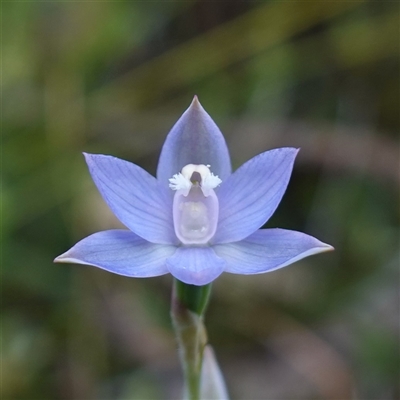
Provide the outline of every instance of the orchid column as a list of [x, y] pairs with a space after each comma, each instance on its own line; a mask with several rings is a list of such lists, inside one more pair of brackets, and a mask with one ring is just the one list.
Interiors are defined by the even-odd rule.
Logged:
[[[55, 259], [54, 261], [90, 265], [118, 274], [136, 278], [151, 277], [171, 273], [175, 279], [172, 301], [172, 316], [180, 347], [187, 385], [187, 396], [191, 399], [200, 399], [207, 387], [215, 386], [215, 382], [223, 383], [209, 347], [205, 347], [206, 339], [203, 317], [209, 294], [211, 282], [223, 272], [238, 274], [256, 274], [269, 272], [293, 263], [307, 256], [331, 250], [331, 246], [303, 233], [284, 229], [260, 229], [273, 214], [286, 190], [298, 150], [293, 148], [280, 148], [264, 152], [248, 161], [232, 174], [229, 154], [223, 135], [195, 97], [190, 106], [170, 131], [163, 146], [155, 178], [137, 165], [106, 155], [85, 154], [90, 173], [103, 198], [117, 217], [128, 229], [109, 230], [92, 234]], [[218, 395], [222, 399], [225, 395], [222, 387]]]

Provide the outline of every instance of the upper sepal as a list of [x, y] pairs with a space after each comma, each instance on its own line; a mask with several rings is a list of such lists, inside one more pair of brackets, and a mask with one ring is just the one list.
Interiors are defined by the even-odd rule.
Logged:
[[168, 186], [169, 179], [181, 171], [183, 167], [189, 164], [197, 164], [210, 165], [212, 172], [223, 180], [227, 178], [231, 172], [231, 166], [229, 153], [226, 144], [225, 140], [218, 127], [201, 105], [196, 96], [195, 96], [190, 106], [172, 128], [167, 137], [162, 149], [157, 170], [157, 177], [164, 185]]

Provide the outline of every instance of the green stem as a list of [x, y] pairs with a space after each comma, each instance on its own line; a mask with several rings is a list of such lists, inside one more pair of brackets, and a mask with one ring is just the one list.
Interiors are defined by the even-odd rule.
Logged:
[[180, 281], [175, 279], [174, 282], [177, 297], [182, 305], [191, 311], [201, 316], [204, 315], [207, 306], [211, 291], [211, 284], [203, 286], [188, 285]]
[[211, 285], [201, 286], [188, 285], [174, 279], [171, 310], [171, 316], [179, 347], [181, 362], [184, 372], [186, 391], [186, 395], [189, 400], [200, 400], [200, 378], [204, 348], [207, 342], [207, 336], [205, 327], [203, 321], [203, 317], [208, 301], [211, 289]]

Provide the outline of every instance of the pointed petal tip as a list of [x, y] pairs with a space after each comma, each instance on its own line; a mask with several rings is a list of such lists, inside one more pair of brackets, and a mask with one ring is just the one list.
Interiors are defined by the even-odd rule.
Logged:
[[334, 247], [328, 244], [321, 242], [321, 247], [320, 245], [321, 251], [322, 252], [334, 251], [335, 249]]
[[62, 263], [63, 261], [62, 256], [60, 255], [53, 259], [53, 263]]
[[204, 107], [202, 107], [197, 95], [194, 95], [194, 96], [189, 108], [198, 108], [202, 109]]
[[[87, 163], [96, 162], [96, 159], [100, 159], [103, 157], [107, 157], [115, 159], [116, 157], [108, 155], [96, 153], [92, 153], [82, 152], [83, 155]], [[122, 161], [124, 161], [123, 159]]]
[[85, 158], [85, 159], [87, 162], [91, 160], [95, 157], [99, 155], [99, 154], [88, 153], [86, 152], [82, 152], [82, 153]]
[[296, 157], [300, 150], [301, 150], [300, 146], [299, 148], [295, 147], [287, 147], [282, 149], [286, 149], [292, 151], [295, 157]]
[[89, 162], [90, 164], [92, 158], [92, 154], [84, 152], [82, 152], [83, 155], [85, 159], [87, 165], [89, 165]]
[[86, 265], [92, 265], [94, 264], [90, 264], [76, 258], [72, 257], [69, 255], [69, 251], [66, 252], [56, 257], [53, 261], [55, 263], [70, 263]]
[[67, 262], [64, 260], [69, 257], [67, 255], [68, 252], [69, 251], [65, 252], [59, 255], [55, 258], [54, 258], [53, 262], [56, 263], [63, 263]]

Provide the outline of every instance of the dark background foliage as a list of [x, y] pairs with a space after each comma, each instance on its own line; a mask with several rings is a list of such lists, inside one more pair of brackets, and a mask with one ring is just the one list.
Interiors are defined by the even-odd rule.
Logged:
[[398, 399], [399, 364], [398, 186], [399, 72], [399, 4], [395, 1], [192, 1], [50, 1], [2, 1], [2, 163], [3, 167], [2, 274], [2, 392], [4, 400], [97, 399], [173, 399], [180, 396], [181, 375], [169, 315], [171, 276], [142, 280], [119, 277], [91, 267], [53, 264], [52, 259], [91, 232], [120, 226], [105, 205], [90, 179], [81, 151], [110, 154], [132, 161], [154, 173], [160, 149], [168, 131], [196, 94], [226, 136], [234, 168], [261, 151], [280, 146], [301, 146], [291, 183], [281, 205], [267, 226], [305, 231], [335, 246], [335, 252], [306, 259], [281, 271], [250, 277], [223, 274], [215, 283], [206, 323], [233, 399], [295, 400], [300, 399]]

